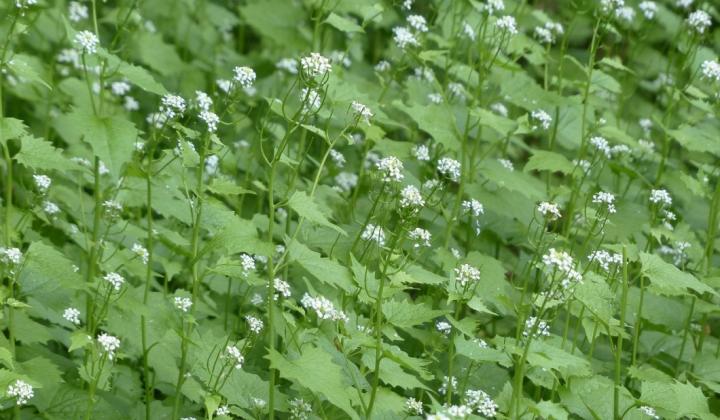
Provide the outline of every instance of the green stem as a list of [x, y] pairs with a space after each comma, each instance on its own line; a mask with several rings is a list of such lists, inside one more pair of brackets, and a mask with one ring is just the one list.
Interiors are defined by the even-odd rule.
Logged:
[[[621, 362], [622, 357], [623, 335], [623, 331], [621, 331], [618, 336], [618, 340], [615, 355], [614, 393], [613, 394], [613, 407], [614, 419], [618, 420], [620, 417], [620, 407], [619, 400], [621, 384], [622, 363]], [[620, 313], [620, 323], [621, 329], [624, 329], [625, 323], [627, 298], [628, 292], [628, 269], [626, 248], [623, 246], [623, 276], [622, 291]]]
[[[148, 162], [146, 170], [146, 215], [147, 245], [148, 256], [146, 269], [145, 284], [143, 299], [143, 304], [147, 306], [152, 278], [153, 250], [153, 228], [152, 205], [152, 181], [151, 177], [152, 165], [152, 150], [149, 151], [148, 158]], [[149, 350], [147, 340], [147, 320], [144, 314], [141, 317], [141, 326], [143, 357], [143, 372], [145, 388], [145, 408], [146, 420], [151, 420], [151, 403], [153, 395], [152, 390], [153, 386], [150, 377], [150, 372], [148, 360], [149, 354]]]

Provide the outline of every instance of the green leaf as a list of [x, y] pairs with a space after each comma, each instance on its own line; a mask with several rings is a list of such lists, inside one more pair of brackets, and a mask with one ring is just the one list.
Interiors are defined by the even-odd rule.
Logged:
[[702, 121], [695, 125], [683, 124], [677, 129], [669, 131], [669, 134], [679, 142], [682, 146], [691, 151], [705, 153], [711, 153], [716, 156], [720, 156], [720, 144], [717, 140], [720, 136], [720, 125], [716, 118], [710, 118]]
[[52, 90], [51, 86], [44, 80], [42, 78], [36, 69], [31, 65], [32, 57], [22, 54], [15, 54], [7, 64], [10, 71], [20, 78], [30, 82], [39, 84], [50, 90]]
[[207, 187], [208, 190], [214, 193], [221, 195], [230, 195], [251, 194], [255, 194], [254, 192], [241, 187], [236, 184], [229, 179], [225, 177], [215, 177], [212, 181]]
[[348, 236], [346, 232], [338, 226], [330, 222], [325, 216], [323, 212], [311, 197], [307, 195], [304, 191], [296, 191], [289, 200], [288, 206], [296, 212], [302, 217], [319, 225], [330, 228], [345, 236]]
[[25, 258], [25, 264], [22, 271], [19, 276], [19, 283], [23, 293], [30, 294], [37, 290], [41, 290], [45, 293], [61, 287], [72, 289], [78, 289], [83, 287], [83, 283], [81, 277], [73, 268], [73, 262], [69, 260], [55, 248], [47, 245], [41, 242], [33, 242], [28, 249]]
[[647, 253], [641, 253], [640, 258], [642, 266], [642, 275], [648, 278], [651, 282], [649, 289], [659, 294], [675, 296], [690, 295], [688, 289], [692, 290], [698, 293], [709, 293], [717, 295], [714, 289], [701, 282], [691, 274], [680, 270], [673, 265], [666, 262], [660, 257], [656, 255]]
[[388, 323], [401, 328], [406, 328], [425, 323], [445, 314], [444, 310], [433, 309], [425, 303], [414, 303], [408, 300], [400, 301], [391, 300], [382, 303], [382, 309]]
[[566, 174], [572, 173], [574, 167], [572, 163], [564, 156], [558, 153], [540, 150], [535, 150], [523, 170], [527, 172], [535, 170], [540, 171], [560, 172]]
[[21, 120], [13, 118], [9, 118], [0, 118], [0, 142], [4, 142], [8, 140], [13, 139], [19, 138], [27, 133], [27, 128]]
[[130, 161], [135, 148], [138, 133], [133, 123], [122, 117], [98, 117], [90, 113], [77, 109], [72, 112], [58, 118], [56, 122], [56, 128], [68, 142], [74, 143], [81, 139], [91, 146], [95, 154], [108, 168], [115, 178], [119, 177], [122, 167]]
[[21, 149], [14, 157], [19, 163], [29, 168], [45, 170], [56, 170], [61, 171], [79, 169], [78, 165], [68, 159], [62, 154], [62, 150], [54, 147], [50, 142], [30, 136], [24, 136], [21, 140]]
[[325, 257], [322, 257], [320, 253], [313, 251], [298, 241], [294, 241], [289, 244], [288, 249], [289, 258], [307, 271], [317, 279], [324, 283], [341, 289], [347, 292], [352, 292], [355, 288], [352, 281], [352, 276], [350, 272], [347, 268], [336, 261]]
[[354, 391], [350, 385], [350, 378], [345, 377], [341, 368], [333, 362], [331, 355], [319, 348], [306, 346], [299, 358], [292, 360], [287, 359], [271, 348], [266, 357], [270, 362], [272, 368], [277, 369], [281, 377], [299, 384], [314, 393], [321, 395], [334, 405], [340, 408], [352, 419], [360, 419], [352, 406], [354, 400], [353, 395]]
[[164, 95], [168, 93], [164, 87], [153, 78], [149, 71], [144, 68], [125, 62], [115, 55], [110, 53], [103, 49], [99, 49], [98, 54], [107, 59], [108, 65], [126, 78], [133, 84], [145, 91], [159, 95]]
[[73, 332], [70, 338], [70, 345], [67, 351], [71, 352], [77, 349], [83, 348], [92, 343], [93, 342], [92, 338], [88, 335], [86, 331], [79, 330], [74, 332]]
[[659, 410], [663, 417], [682, 418], [711, 418], [712, 416], [708, 408], [707, 399], [703, 393], [702, 390], [688, 383], [676, 382], [672, 383], [652, 382], [643, 382], [642, 385], [641, 401]]
[[459, 150], [460, 146], [456, 131], [455, 118], [446, 106], [434, 105], [427, 106], [427, 105], [414, 104], [410, 106], [405, 105], [401, 101], [397, 100], [392, 102], [392, 105], [409, 116], [418, 126], [421, 130], [426, 132], [433, 137], [434, 140], [451, 150]]
[[327, 18], [324, 22], [330, 25], [343, 32], [349, 33], [360, 32], [364, 32], [363, 28], [354, 21], [350, 19], [336, 14], [337, 13], [332, 12]]

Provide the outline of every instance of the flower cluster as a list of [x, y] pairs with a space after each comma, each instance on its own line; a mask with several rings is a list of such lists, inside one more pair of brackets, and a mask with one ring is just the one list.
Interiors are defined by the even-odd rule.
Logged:
[[409, 209], [413, 211], [417, 211], [425, 205], [425, 201], [419, 189], [412, 185], [406, 185], [400, 193], [400, 201], [399, 201], [401, 208]]
[[361, 235], [361, 239], [365, 241], [373, 241], [377, 243], [381, 247], [385, 245], [385, 234], [383, 229], [379, 226], [372, 224], [368, 224], [365, 228]]
[[64, 319], [73, 324], [79, 325], [81, 322], [79, 316], [80, 318], [80, 312], [77, 308], [71, 307], [69, 307], [64, 310], [62, 315]]
[[537, 211], [546, 218], [551, 221], [559, 219], [561, 215], [558, 205], [554, 203], [546, 202], [540, 202], [537, 208]]
[[184, 313], [187, 313], [190, 308], [193, 304], [191, 299], [188, 297], [187, 297], [178, 296], [174, 297], [174, 306], [179, 310]]
[[249, 328], [251, 332], [255, 334], [259, 334], [262, 330], [264, 328], [264, 324], [262, 320], [253, 316], [249, 315], [248, 314], [245, 318]]
[[533, 121], [532, 129], [537, 130], [540, 126], [544, 130], [548, 130], [551, 126], [552, 122], [552, 118], [546, 111], [542, 110], [535, 110], [530, 113], [531, 121]]
[[425, 229], [418, 227], [409, 232], [408, 237], [410, 240], [414, 241], [414, 247], [418, 248], [422, 246], [426, 247], [430, 247], [431, 233]]
[[107, 355], [109, 360], [113, 360], [115, 356], [115, 352], [119, 349], [120, 345], [120, 340], [116, 337], [107, 334], [103, 332], [99, 336], [98, 334], [97, 340], [100, 345], [102, 349]]
[[312, 297], [309, 293], [305, 293], [301, 300], [301, 304], [304, 308], [313, 310], [319, 319], [324, 320], [342, 321], [346, 323], [349, 319], [344, 312], [335, 308], [332, 302], [323, 296]]
[[74, 38], [74, 42], [78, 48], [82, 51], [83, 54], [96, 54], [99, 41], [96, 35], [92, 32], [86, 30], [76, 33]]
[[321, 78], [322, 79], [332, 71], [332, 67], [329, 59], [316, 52], [312, 52], [309, 56], [303, 57], [300, 61], [303, 72], [305, 76], [311, 79]]
[[27, 404], [29, 400], [33, 398], [34, 394], [33, 387], [29, 384], [21, 379], [17, 379], [8, 387], [7, 392], [8, 397], [16, 399], [17, 405], [21, 406]]
[[228, 345], [226, 348], [225, 357], [228, 358], [233, 359], [235, 369], [241, 369], [245, 361], [240, 349], [239, 349], [234, 345]]
[[376, 166], [382, 176], [383, 182], [400, 182], [404, 177], [403, 172], [403, 163], [397, 157], [391, 156], [383, 158], [377, 162]]
[[444, 158], [439, 159], [437, 165], [437, 169], [439, 173], [454, 182], [459, 182], [461, 175], [461, 164], [456, 160], [446, 157], [442, 157]]
[[123, 277], [119, 274], [115, 272], [109, 272], [111, 273], [107, 273], [104, 277], [104, 280], [108, 282], [115, 291], [119, 291], [122, 287], [125, 281], [124, 277]]
[[602, 205], [606, 206], [608, 213], [612, 214], [616, 213], [616, 210], [614, 202], [615, 201], [615, 197], [612, 193], [606, 192], [601, 191], [593, 195], [592, 200], [593, 203]]
[[468, 283], [472, 282], [476, 282], [480, 280], [480, 270], [468, 264], [463, 264], [454, 270], [455, 274], [455, 279], [461, 287], [465, 287]]
[[616, 266], [622, 264], [623, 258], [621, 254], [615, 253], [611, 253], [607, 251], [603, 250], [593, 251], [588, 257], [590, 262], [597, 262], [600, 267], [606, 272], [611, 272], [611, 266]]
[[524, 338], [528, 338], [531, 334], [534, 327], [535, 331], [532, 338], [546, 337], [550, 335], [549, 327], [546, 321], [542, 320], [538, 320], [536, 317], [532, 316], [527, 318], [525, 322], [525, 327], [522, 334]]

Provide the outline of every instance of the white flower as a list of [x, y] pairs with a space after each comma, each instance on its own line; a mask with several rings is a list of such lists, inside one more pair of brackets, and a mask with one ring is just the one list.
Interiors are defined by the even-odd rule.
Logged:
[[319, 319], [324, 320], [342, 321], [346, 322], [349, 320], [343, 311], [335, 309], [333, 303], [323, 296], [313, 297], [306, 292], [301, 300], [301, 304], [304, 308], [313, 310]]
[[452, 82], [448, 84], [448, 89], [449, 91], [451, 96], [456, 98], [460, 101], [464, 101], [466, 98], [464, 86], [460, 83], [454, 82]]
[[[535, 110], [531, 112], [531, 119], [536, 122], [540, 124], [540, 125], [544, 130], [548, 130], [551, 126], [552, 118], [548, 113], [543, 110]], [[533, 125], [532, 128], [534, 130], [538, 129], [538, 125]]]
[[655, 409], [649, 406], [640, 406], [639, 409], [643, 414], [650, 417], [654, 419], [660, 419], [660, 418], [657, 414]]
[[421, 246], [430, 247], [431, 236], [430, 232], [424, 229], [420, 228], [416, 228], [410, 231], [408, 236], [410, 240], [415, 242], [413, 246], [418, 249]]
[[706, 12], [702, 10], [697, 10], [692, 12], [687, 19], [688, 24], [699, 34], [704, 34], [707, 29], [711, 26], [712, 22], [710, 15]]
[[19, 9], [27, 8], [28, 7], [37, 4], [37, 0], [16, 0], [16, 7]]
[[22, 261], [23, 256], [21, 251], [17, 248], [6, 248], [0, 247], [0, 259], [4, 264], [16, 266], [20, 265]]
[[414, 34], [409, 30], [405, 27], [394, 27], [392, 31], [393, 31], [393, 39], [396, 44], [400, 49], [404, 49], [408, 46], [418, 46], [419, 43]]
[[498, 405], [492, 400], [488, 394], [481, 390], [467, 390], [465, 394], [465, 403], [473, 409], [478, 411], [483, 417], [491, 418], [496, 416], [497, 414]]
[[385, 234], [382, 227], [372, 224], [368, 224], [361, 235], [361, 239], [368, 241], [373, 241], [377, 243], [381, 247], [385, 245]]
[[210, 111], [202, 110], [199, 115], [199, 118], [205, 122], [210, 133], [214, 133], [217, 129], [217, 125], [219, 122], [219, 117], [214, 113]]
[[452, 331], [452, 327], [448, 322], [444, 321], [439, 321], [436, 323], [436, 327], [437, 331], [446, 336], [448, 336], [451, 332]]
[[548, 21], [542, 26], [535, 27], [534, 34], [542, 43], [551, 44], [555, 43], [556, 39], [556, 36], [564, 34], [564, 28], [560, 23], [556, 23], [551, 21]]
[[205, 172], [209, 175], [213, 175], [217, 173], [219, 168], [220, 158], [216, 155], [212, 154], [214, 155], [207, 156], [206, 160], [205, 161]]
[[230, 410], [228, 406], [227, 405], [223, 405], [223, 406], [218, 407], [215, 412], [215, 416], [225, 416], [229, 414], [230, 414]]
[[463, 35], [466, 37], [471, 41], [475, 41], [477, 36], [476, 35], [475, 31], [471, 25], [466, 22], [463, 22], [462, 31]]
[[409, 11], [411, 9], [414, 2], [414, 0], [404, 0], [402, 6], [401, 6], [403, 10]]
[[492, 103], [494, 104], [490, 105], [490, 109], [497, 114], [504, 117], [508, 117], [508, 110], [506, 106], [504, 104], [500, 103]]
[[621, 255], [617, 253], [611, 253], [607, 251], [603, 250], [598, 250], [592, 252], [587, 258], [592, 262], [597, 262], [600, 267], [606, 272], [610, 272], [611, 265], [618, 265], [622, 264], [623, 260]]
[[373, 117], [373, 114], [369, 108], [363, 104], [354, 100], [351, 105], [354, 113], [357, 118], [362, 118], [365, 122], [369, 124], [369, 120]]
[[132, 252], [138, 256], [141, 260], [143, 264], [148, 264], [149, 257], [149, 253], [147, 249], [145, 247], [138, 243], [134, 243], [131, 248], [131, 252]]
[[448, 389], [452, 389], [453, 390], [457, 389], [458, 382], [456, 377], [455, 376], [447, 377], [449, 376], [444, 376], [441, 388], [438, 390], [439, 394], [444, 395], [447, 393]]
[[629, 23], [633, 21], [635, 17], [636, 13], [634, 9], [633, 8], [628, 6], [624, 6], [616, 9], [615, 12], [616, 17], [619, 19]]
[[511, 35], [514, 35], [518, 33], [516, 25], [516, 21], [514, 17], [509, 15], [501, 17], [497, 20], [495, 24], [497, 28], [503, 31], [507, 32]]
[[407, 399], [405, 403], [405, 407], [408, 412], [413, 415], [422, 415], [424, 411], [422, 402], [417, 400], [416, 399], [411, 397]]
[[596, 149], [602, 153], [608, 158], [612, 158], [612, 150], [609, 145], [608, 141], [604, 138], [599, 136], [594, 137], [590, 138], [590, 142]]
[[677, 0], [676, 2], [676, 6], [679, 7], [686, 9], [690, 7], [694, 2], [694, 0]]
[[440, 104], [443, 102], [443, 98], [441, 94], [437, 93], [431, 93], [427, 95], [429, 101], [434, 104]]
[[234, 345], [228, 345], [226, 348], [226, 353], [225, 357], [228, 357], [234, 359], [235, 369], [241, 369], [244, 363], [244, 358], [240, 350]]
[[403, 168], [403, 164], [397, 157], [391, 156], [383, 158], [377, 162], [376, 166], [382, 176], [382, 180], [385, 182], [400, 182], [405, 177], [402, 173]]
[[249, 315], [248, 314], [245, 318], [251, 332], [255, 334], [259, 334], [262, 330], [264, 328], [264, 324], [262, 320], [253, 316]]
[[312, 406], [306, 402], [301, 398], [295, 398], [289, 402], [290, 418], [294, 420], [307, 420], [312, 412]]
[[241, 254], [240, 257], [240, 262], [243, 272], [243, 274], [246, 278], [250, 272], [254, 272], [256, 269], [255, 261], [250, 255], [246, 254]]
[[336, 166], [340, 168], [343, 168], [346, 162], [344, 155], [340, 152], [334, 149], [331, 149], [329, 153], [331, 158]]
[[419, 15], [411, 15], [406, 18], [408, 23], [411, 27], [419, 32], [423, 33], [428, 31], [427, 23], [424, 17]]
[[341, 172], [334, 178], [338, 188], [342, 191], [349, 191], [357, 185], [358, 175], [354, 173], [346, 172]]
[[597, 204], [606, 205], [609, 213], [613, 214], [617, 211], [614, 204], [615, 196], [611, 193], [601, 191], [593, 195], [592, 202]]
[[223, 79], [219, 79], [215, 81], [219, 89], [226, 93], [229, 93], [232, 88], [233, 83], [229, 80]]
[[119, 96], [123, 96], [128, 93], [131, 89], [131, 87], [129, 83], [125, 81], [117, 81], [111, 83], [111, 91], [114, 95]]
[[503, 158], [499, 159], [498, 160], [498, 161], [501, 165], [502, 166], [510, 171], [514, 171], [514, 167], [513, 162], [507, 159], [501, 159]]
[[472, 282], [476, 282], [480, 280], [480, 271], [476, 268], [468, 264], [463, 264], [454, 270], [456, 278], [454, 279], [461, 285], [459, 286], [465, 287], [468, 283]]
[[277, 300], [280, 295], [285, 298], [289, 298], [291, 295], [291, 288], [289, 284], [285, 281], [279, 278], [275, 278], [273, 282], [276, 295], [275, 293], [274, 299]]
[[486, 5], [485, 3], [484, 8], [488, 13], [489, 15], [493, 15], [496, 11], [503, 11], [505, 8], [504, 2], [501, 0], [487, 0]]
[[68, 6], [68, 16], [70, 21], [74, 22], [78, 22], [88, 18], [89, 16], [88, 10], [87, 6], [75, 1], [71, 1]]
[[303, 113], [311, 113], [317, 111], [321, 107], [322, 103], [322, 98], [320, 94], [317, 90], [310, 88], [302, 88], [300, 97], [303, 102]]
[[276, 68], [283, 70], [289, 73], [294, 75], [298, 73], [298, 63], [296, 59], [288, 58], [281, 58], [276, 64]]
[[707, 60], [702, 63], [701, 68], [702, 73], [703, 77], [715, 82], [720, 82], [720, 63], [716, 60]]
[[8, 386], [7, 393], [8, 397], [15, 398], [17, 405], [21, 406], [26, 404], [30, 399], [34, 397], [33, 387], [29, 384], [22, 380], [18, 379], [14, 382]]
[[400, 194], [400, 206], [403, 208], [410, 208], [416, 210], [423, 207], [425, 205], [425, 201], [422, 196], [420, 192], [414, 185], [409, 185], [404, 187]]
[[169, 94], [167, 94], [162, 97], [161, 101], [160, 112], [170, 119], [175, 117], [178, 114], [183, 114], [185, 110], [186, 106], [185, 100], [180, 96]]
[[123, 208], [121, 203], [117, 201], [113, 200], [107, 200], [102, 203], [102, 207], [103, 207], [106, 214], [110, 217], [116, 217], [122, 213]]
[[545, 217], [552, 221], [557, 219], [561, 217], [561, 213], [560, 213], [558, 205], [554, 203], [546, 202], [542, 202], [537, 206], [537, 211]]
[[77, 47], [82, 50], [83, 53], [91, 54], [95, 54], [97, 51], [97, 47], [99, 43], [99, 40], [95, 34], [89, 31], [86, 30], [79, 32], [75, 35], [74, 40]]
[[125, 96], [124, 99], [123, 107], [128, 111], [135, 111], [139, 109], [139, 104], [133, 97], [129, 96]]
[[474, 217], [478, 217], [484, 213], [484, 207], [479, 201], [475, 199], [465, 200], [462, 203], [462, 207], [466, 212], [471, 213]]
[[652, 189], [649, 200], [655, 204], [659, 204], [662, 206], [672, 206], [672, 198], [666, 189]]
[[657, 6], [655, 2], [651, 1], [644, 1], [639, 4], [639, 8], [643, 14], [646, 19], [650, 20], [654, 19], [655, 15], [657, 11]]
[[236, 66], [233, 70], [234, 75], [233, 80], [238, 83], [241, 87], [246, 89], [252, 87], [256, 79], [256, 73], [252, 68], [248, 67], [242, 67]]
[[438, 160], [437, 168], [438, 172], [448, 178], [454, 182], [459, 182], [461, 175], [461, 165], [458, 161], [448, 157], [444, 157]]
[[195, 92], [196, 96], [195, 100], [199, 109], [202, 110], [209, 111], [213, 104], [212, 98], [205, 92], [199, 90]]
[[101, 333], [101, 334], [97, 336], [98, 343], [100, 344], [102, 348], [108, 355], [108, 359], [113, 361], [116, 352], [120, 346], [120, 340], [116, 337], [109, 335], [105, 333]]
[[300, 62], [305, 75], [310, 78], [323, 78], [333, 70], [329, 59], [316, 52], [314, 52], [307, 56], [302, 58]]
[[189, 310], [193, 303], [191, 299], [188, 297], [177, 296], [175, 297], [174, 298], [174, 306], [181, 311], [185, 313]]
[[411, 152], [418, 160], [423, 161], [428, 161], [430, 160], [429, 149], [426, 145], [417, 145], [413, 147]]
[[375, 71], [380, 72], [380, 73], [388, 71], [391, 67], [390, 63], [389, 62], [385, 60], [380, 60], [374, 67]]
[[107, 273], [104, 277], [104, 280], [111, 284], [115, 291], [119, 291], [126, 280], [119, 274], [115, 272], [109, 272], [111, 273]]
[[80, 318], [79, 320], [80, 312], [77, 308], [71, 307], [69, 307], [64, 310], [62, 315], [64, 319], [73, 324], [77, 325], [81, 323]]
[[60, 212], [60, 208], [53, 202], [49, 201], [45, 201], [44, 203], [43, 201], [43, 211], [47, 214], [51, 216], [56, 214]]
[[33, 175], [34, 183], [35, 181], [36, 186], [41, 193], [45, 194], [48, 190], [51, 185], [52, 181], [51, 178], [45, 175], [39, 175], [35, 174], [37, 175]]
[[541, 337], [545, 337], [550, 335], [549, 328], [547, 322], [543, 320], [538, 320], [535, 316], [528, 317], [525, 323], [525, 328], [523, 331], [523, 337], [527, 338], [530, 334], [534, 325], [537, 323], [535, 334], [532, 336], [536, 338]]

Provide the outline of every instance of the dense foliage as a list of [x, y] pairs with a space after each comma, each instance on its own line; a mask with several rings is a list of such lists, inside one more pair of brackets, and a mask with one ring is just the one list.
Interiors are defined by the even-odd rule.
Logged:
[[720, 276], [717, 234], [720, 199], [720, 82], [718, 4], [710, 0], [76, 0], [4, 0], [0, 6], [0, 142], [2, 153], [0, 247], [0, 417], [32, 419], [154, 419], [289, 418], [293, 419], [510, 418], [568, 419], [716, 418], [720, 413]]

